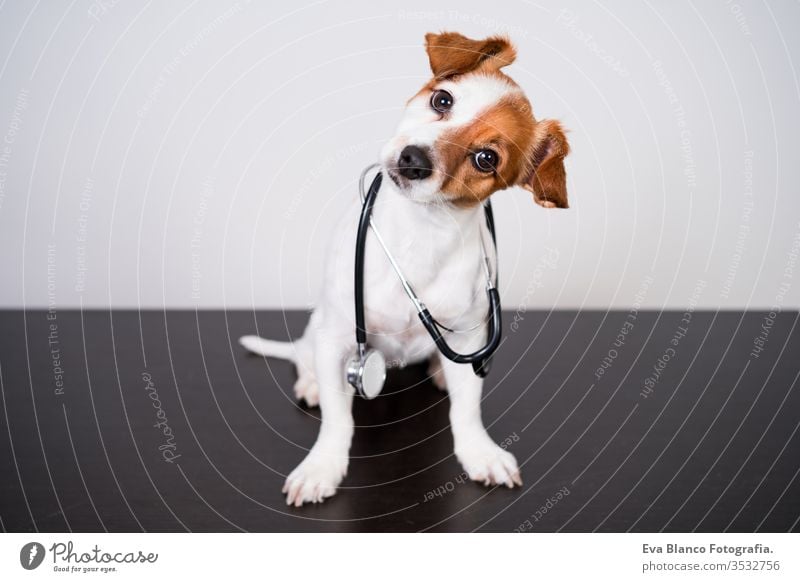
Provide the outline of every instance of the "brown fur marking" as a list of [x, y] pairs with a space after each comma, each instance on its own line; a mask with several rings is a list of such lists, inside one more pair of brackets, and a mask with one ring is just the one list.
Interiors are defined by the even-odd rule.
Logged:
[[[472, 124], [444, 133], [435, 148], [440, 167], [446, 175], [441, 190], [450, 197], [450, 201], [460, 206], [478, 204], [494, 192], [516, 184], [529, 166], [528, 157], [535, 125], [527, 99], [520, 92], [506, 97], [479, 115]], [[497, 171], [493, 173], [484, 173], [475, 168], [472, 162], [473, 153], [485, 148], [493, 149], [500, 156]]]
[[[479, 115], [473, 123], [446, 133], [440, 138], [435, 147], [438, 163], [445, 175], [442, 190], [456, 206], [470, 206], [480, 203], [494, 192], [517, 184], [533, 193], [535, 202], [546, 208], [567, 208], [566, 176], [563, 159], [569, 152], [569, 146], [560, 123], [552, 120], [535, 121], [529, 101], [521, 93], [508, 96]], [[433, 91], [438, 81], [444, 79], [455, 80], [460, 76], [471, 74], [498, 76], [516, 86], [500, 69], [516, 59], [516, 50], [507, 38], [500, 36], [479, 40], [470, 39], [458, 33], [445, 32], [438, 34], [430, 33], [426, 35], [426, 48], [434, 77], [415, 96]], [[490, 148], [497, 152], [500, 159], [496, 173], [482, 173], [474, 167], [471, 159], [474, 153], [483, 148]]]
[[481, 40], [474, 40], [457, 33], [445, 32], [438, 34], [430, 33], [426, 35], [426, 49], [428, 53], [432, 72], [437, 79], [442, 79], [478, 70], [498, 70], [502, 67], [512, 63], [516, 57], [516, 51], [507, 38], [502, 36], [496, 36]]

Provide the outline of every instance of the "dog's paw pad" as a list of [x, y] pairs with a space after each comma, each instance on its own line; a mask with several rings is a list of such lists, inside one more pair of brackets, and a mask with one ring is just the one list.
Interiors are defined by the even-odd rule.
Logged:
[[299, 507], [305, 503], [321, 503], [324, 499], [334, 495], [337, 487], [345, 475], [347, 467], [347, 458], [341, 459], [310, 454], [298, 467], [293, 470], [287, 478], [282, 490], [286, 497], [287, 505]]
[[458, 458], [470, 478], [485, 485], [504, 485], [510, 488], [522, 485], [520, 473], [515, 457], [510, 453], [492, 442], [465, 448], [456, 452]]

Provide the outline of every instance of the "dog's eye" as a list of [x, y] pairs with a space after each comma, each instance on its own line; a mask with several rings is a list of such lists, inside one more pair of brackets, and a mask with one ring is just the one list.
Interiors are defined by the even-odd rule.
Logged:
[[444, 114], [452, 108], [454, 101], [453, 97], [449, 92], [442, 90], [435, 90], [431, 98], [431, 107], [440, 114]]
[[490, 149], [483, 149], [483, 150], [476, 151], [472, 157], [473, 166], [480, 171], [486, 173], [495, 171], [499, 162], [499, 158], [496, 152]]

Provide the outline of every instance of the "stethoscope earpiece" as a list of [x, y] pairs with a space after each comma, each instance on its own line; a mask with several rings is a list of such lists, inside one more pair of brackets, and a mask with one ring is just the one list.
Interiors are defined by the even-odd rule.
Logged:
[[478, 377], [485, 378], [491, 370], [492, 359], [491, 355], [479, 361], [472, 362], [473, 371]]

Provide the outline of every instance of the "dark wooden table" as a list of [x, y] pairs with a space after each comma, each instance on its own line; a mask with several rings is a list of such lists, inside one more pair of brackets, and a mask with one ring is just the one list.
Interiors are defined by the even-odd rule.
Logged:
[[486, 384], [483, 416], [491, 434], [518, 457], [525, 485], [521, 490], [491, 489], [464, 480], [452, 451], [447, 397], [426, 380], [421, 366], [391, 373], [385, 397], [355, 404], [356, 430], [349, 473], [337, 495], [321, 505], [287, 509], [280, 490], [285, 476], [301, 459], [316, 437], [320, 413], [297, 405], [292, 396], [294, 372], [290, 364], [246, 355], [234, 340], [255, 330], [280, 340], [300, 333], [308, 316], [304, 312], [138, 311], [34, 312], [0, 312], [0, 371], [3, 413], [0, 418], [0, 521], [6, 531], [515, 531], [778, 531], [797, 530], [800, 516], [800, 391], [795, 387], [800, 367], [797, 312], [781, 312], [773, 321], [766, 313], [694, 313], [687, 324], [678, 312], [526, 312], [505, 314], [504, 340]]

